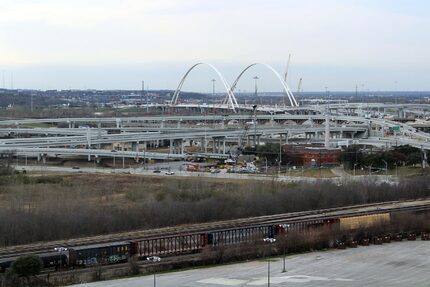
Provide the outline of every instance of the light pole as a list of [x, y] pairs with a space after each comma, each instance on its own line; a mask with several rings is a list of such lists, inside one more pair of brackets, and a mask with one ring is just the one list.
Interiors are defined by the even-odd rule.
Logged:
[[257, 105], [254, 105], [253, 107], [254, 121], [253, 119], [254, 129], [254, 147], [257, 148], [257, 143], [256, 128], [256, 123], [257, 125], [256, 120], [257, 120], [256, 117], [256, 111]]
[[385, 170], [386, 180], [388, 180], [388, 166], [387, 162], [383, 159], [381, 160], [384, 162], [385, 166]]
[[211, 82], [212, 80], [212, 95], [214, 98], [215, 92], [215, 85], [216, 79], [212, 79]]
[[[268, 282], [267, 286], [270, 287], [270, 257], [267, 262], [268, 262], [268, 275], [267, 284]], [[268, 243], [271, 244], [276, 242], [276, 239], [274, 238], [264, 238], [263, 241]]]
[[257, 82], [259, 78], [260, 77], [256, 76], [254, 77], [253, 77], [255, 85], [255, 89], [254, 93], [255, 92], [254, 94], [256, 103], [258, 102], [258, 89]]
[[[283, 268], [282, 272], [284, 273], [287, 272], [286, 269], [286, 245], [285, 234], [284, 236], [284, 240], [283, 245], [284, 243], [283, 250], [284, 255], [283, 258]], [[288, 224], [287, 224], [283, 226], [285, 227], [283, 228], [287, 229], [291, 226]]]
[[55, 250], [54, 251], [60, 252], [59, 253], [60, 257], [59, 266], [59, 270], [61, 273], [61, 267], [63, 263], [63, 261], [62, 256], [63, 252], [67, 251], [68, 249], [64, 247], [57, 247], [53, 249]]
[[356, 175], [356, 166], [359, 164], [355, 163], [354, 164], [354, 169], [353, 174], [355, 178]]
[[[282, 134], [280, 134], [279, 150], [279, 157], [278, 168], [278, 172], [279, 176], [281, 174], [281, 170], [282, 156]], [[287, 167], [288, 169], [288, 166]]]
[[[157, 256], [150, 256], [152, 257], [147, 257], [147, 260], [153, 263], [156, 263], [161, 261], [161, 258]], [[153, 287], [156, 287], [156, 273], [154, 269], [153, 280]]]
[[395, 176], [398, 177], [397, 163], [397, 162], [394, 163], [395, 167]]

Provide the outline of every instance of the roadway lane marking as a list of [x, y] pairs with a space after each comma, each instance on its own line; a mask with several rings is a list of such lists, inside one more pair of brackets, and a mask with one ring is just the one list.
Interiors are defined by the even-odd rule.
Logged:
[[228, 286], [236, 286], [245, 284], [248, 281], [246, 280], [233, 279], [225, 278], [210, 278], [202, 280], [196, 282], [198, 283], [209, 284], [221, 285]]
[[[345, 279], [341, 278], [331, 279], [325, 277], [313, 276], [298, 275], [294, 275], [294, 276], [271, 277], [270, 282], [275, 285], [285, 283], [309, 283], [315, 281], [342, 281], [346, 282], [355, 281], [352, 279]], [[253, 286], [263, 286], [267, 285], [267, 277], [264, 277], [247, 283], [246, 285]]]

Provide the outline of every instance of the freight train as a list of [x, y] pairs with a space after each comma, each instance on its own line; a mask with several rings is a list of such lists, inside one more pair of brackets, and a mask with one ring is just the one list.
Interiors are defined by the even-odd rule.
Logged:
[[[342, 218], [338, 218], [305, 220], [292, 220], [285, 224], [266, 224], [215, 230], [204, 233], [200, 233], [180, 234], [147, 238], [134, 241], [125, 241], [70, 247], [61, 251], [34, 254], [40, 257], [45, 268], [56, 268], [63, 267], [67, 268], [88, 267], [102, 264], [102, 265], [127, 262], [128, 258], [134, 256], [140, 259], [144, 259], [151, 256], [166, 256], [175, 254], [200, 252], [203, 248], [208, 247], [225, 246], [249, 242], [253, 242], [267, 238], [274, 238], [279, 235], [286, 234], [291, 231], [296, 231], [300, 232], [322, 227], [344, 231], [362, 225], [368, 225], [376, 222], [389, 220], [389, 213]], [[0, 272], [4, 272], [18, 257], [11, 257], [9, 258], [0, 258]]]

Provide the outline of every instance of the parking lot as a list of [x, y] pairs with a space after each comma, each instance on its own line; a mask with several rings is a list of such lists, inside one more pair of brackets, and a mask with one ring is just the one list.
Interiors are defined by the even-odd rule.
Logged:
[[[429, 286], [430, 250], [430, 242], [417, 240], [392, 243], [378, 246], [362, 247], [340, 250], [334, 250], [287, 256], [286, 261], [287, 272], [283, 273], [283, 258], [272, 258], [270, 262], [270, 278], [271, 286], [383, 286]], [[210, 286], [214, 287], [233, 286], [267, 286], [268, 276], [268, 262], [264, 260], [249, 261], [250, 262], [189, 270], [156, 275], [156, 287], [197, 287]], [[132, 287], [153, 286], [153, 276], [138, 277], [79, 285], [81, 287]]]

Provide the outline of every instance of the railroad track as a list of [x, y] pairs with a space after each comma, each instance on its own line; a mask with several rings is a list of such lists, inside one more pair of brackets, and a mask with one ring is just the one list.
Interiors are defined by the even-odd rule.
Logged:
[[430, 209], [430, 199], [420, 199], [422, 200], [396, 201], [359, 205], [318, 210], [297, 212], [246, 218], [197, 224], [180, 225], [180, 226], [128, 232], [94, 236], [74, 239], [53, 241], [26, 245], [20, 245], [2, 248], [0, 250], [0, 258], [19, 256], [32, 253], [52, 251], [56, 247], [62, 246], [67, 247], [119, 241], [135, 241], [151, 238], [166, 236], [204, 232], [215, 230], [229, 229], [237, 227], [242, 227], [272, 224], [279, 224], [301, 222], [310, 220], [336, 218], [337, 217], [347, 217], [386, 212], [413, 211], [426, 210]]

